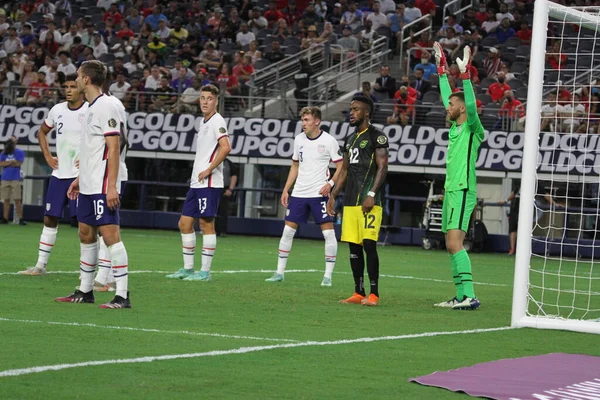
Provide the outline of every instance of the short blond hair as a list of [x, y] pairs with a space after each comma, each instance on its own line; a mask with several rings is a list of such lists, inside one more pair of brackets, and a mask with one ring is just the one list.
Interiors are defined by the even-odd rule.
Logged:
[[302, 117], [307, 114], [310, 115], [319, 120], [322, 120], [322, 113], [319, 107], [313, 106], [306, 106], [308, 107], [303, 107], [300, 112], [300, 117]]

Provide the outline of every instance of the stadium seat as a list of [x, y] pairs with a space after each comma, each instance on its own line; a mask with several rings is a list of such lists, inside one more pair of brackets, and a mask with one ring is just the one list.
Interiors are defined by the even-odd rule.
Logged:
[[496, 127], [500, 119], [496, 114], [496, 116], [487, 114], [484, 114], [480, 116], [480, 120], [485, 129], [489, 130], [493, 130], [497, 128]]
[[521, 40], [517, 37], [511, 37], [503, 43], [504, 47], [508, 50], [514, 50], [519, 46], [521, 45]]
[[374, 91], [373, 90], [372, 95], [378, 102], [381, 102], [389, 99], [388, 94], [387, 92], [380, 92]]
[[497, 79], [489, 78], [484, 78], [480, 83], [480, 87], [486, 89], [492, 84], [498, 81], [495, 80]]
[[260, 70], [265, 68], [272, 64], [271, 63], [269, 60], [265, 59], [258, 59], [254, 64], [254, 65], [255, 70]]
[[509, 64], [514, 64], [512, 63], [516, 62], [517, 58], [516, 54], [514, 53], [512, 49], [503, 53], [502, 54], [501, 59]]
[[481, 44], [486, 51], [490, 48], [495, 47], [498, 43], [497, 38], [494, 36], [486, 36], [486, 37], [482, 39]]
[[262, 44], [266, 46], [268, 46], [273, 43], [273, 42], [277, 40], [278, 41], [279, 39], [271, 35], [267, 35], [269, 36], [265, 37]]
[[513, 63], [510, 68], [510, 72], [514, 73], [516, 75], [520, 75], [527, 72], [528, 68], [527, 64], [523, 62], [518, 61], [514, 63]]
[[379, 35], [385, 37], [390, 38], [392, 37], [392, 33], [390, 28], [386, 26], [379, 26], [376, 31]]
[[479, 52], [473, 57], [473, 61], [477, 66], [481, 66], [484, 64], [482, 64], [486, 57], [487, 57], [487, 53], [483, 52]]
[[481, 95], [477, 96], [478, 100], [482, 101], [481, 102], [484, 106], [493, 102], [493, 101], [490, 95], [486, 94], [479, 94]]
[[527, 87], [521, 87], [515, 91], [515, 94], [516, 98], [522, 101], [525, 101], [527, 98], [528, 91]]
[[99, 61], [100, 61], [107, 64], [111, 64], [113, 63], [115, 59], [115, 55], [110, 53], [105, 53], [107, 54], [104, 54], [99, 57]]
[[236, 51], [237, 49], [237, 47], [235, 43], [228, 42], [224, 42], [220, 44], [220, 51], [224, 53], [232, 53]]
[[517, 78], [510, 80], [508, 83], [512, 90], [516, 90], [522, 87], [524, 87], [526, 86], [524, 82]]
[[522, 45], [518, 47], [517, 47], [515, 51], [515, 53], [517, 60], [521, 60], [525, 61], [529, 59], [531, 53], [531, 49], [529, 45]]
[[301, 51], [299, 46], [291, 45], [286, 47], [285, 54], [286, 56], [290, 56], [295, 55]]
[[423, 95], [422, 100], [423, 102], [434, 103], [438, 101], [440, 101], [440, 93], [436, 91], [428, 91]]
[[282, 46], [291, 46], [295, 45], [296, 46], [300, 46], [301, 42], [299, 38], [290, 36], [286, 38], [282, 44]]
[[446, 114], [442, 112], [432, 111], [431, 111], [426, 114], [426, 124], [435, 128], [442, 128], [446, 127]]

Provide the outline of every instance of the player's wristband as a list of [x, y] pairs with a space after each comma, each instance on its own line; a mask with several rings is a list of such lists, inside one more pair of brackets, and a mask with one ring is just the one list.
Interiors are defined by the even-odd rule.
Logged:
[[332, 189], [335, 185], [335, 183], [332, 179], [327, 182], [331, 187]]
[[367, 196], [375, 198], [374, 197], [376, 196], [375, 192], [371, 191], [370, 190], [367, 194]]

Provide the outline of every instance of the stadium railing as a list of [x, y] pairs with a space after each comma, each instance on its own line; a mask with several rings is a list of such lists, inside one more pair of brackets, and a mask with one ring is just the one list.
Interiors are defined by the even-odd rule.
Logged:
[[412, 33], [416, 37], [420, 35], [420, 34], [427, 31], [432, 32], [433, 24], [433, 20], [430, 15], [423, 15], [423, 16], [410, 23], [403, 26], [401, 31], [401, 35], [397, 45], [397, 49], [399, 56], [399, 64], [400, 68], [403, 72], [407, 71], [403, 69], [404, 67], [404, 54], [409, 42], [411, 41], [411, 31], [419, 26], [423, 25], [423, 27], [417, 31]]

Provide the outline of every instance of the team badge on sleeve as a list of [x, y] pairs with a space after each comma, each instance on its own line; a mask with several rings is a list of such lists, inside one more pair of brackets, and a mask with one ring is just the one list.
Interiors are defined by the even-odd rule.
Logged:
[[382, 135], [380, 136], [378, 136], [377, 141], [379, 144], [383, 145], [387, 143], [387, 141], [388, 141], [386, 136]]
[[227, 132], [226, 128], [222, 127], [220, 128], [219, 129], [219, 133], [224, 134]]
[[117, 123], [115, 119], [111, 118], [112, 119], [109, 119], [108, 123], [109, 127], [114, 128], [117, 126]]

